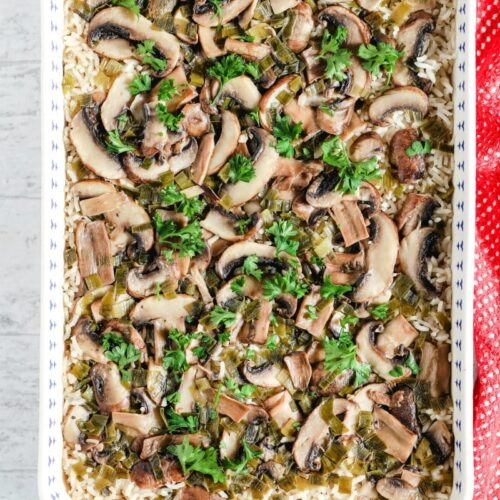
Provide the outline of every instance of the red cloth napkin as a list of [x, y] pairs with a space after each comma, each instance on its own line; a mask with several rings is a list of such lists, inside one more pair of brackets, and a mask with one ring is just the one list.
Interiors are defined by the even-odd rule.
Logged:
[[477, 379], [474, 396], [475, 500], [500, 499], [500, 310], [500, 117], [500, 51], [499, 0], [478, 0], [477, 7], [477, 157], [477, 194], [475, 278], [474, 334], [477, 364]]

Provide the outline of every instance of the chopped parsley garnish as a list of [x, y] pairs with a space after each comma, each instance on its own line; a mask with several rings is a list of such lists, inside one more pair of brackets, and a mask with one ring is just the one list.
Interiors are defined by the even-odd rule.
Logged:
[[340, 296], [351, 291], [353, 286], [349, 285], [342, 285], [332, 284], [330, 276], [326, 276], [325, 280], [320, 289], [320, 294], [323, 299], [332, 299]]
[[375, 318], [381, 320], [385, 319], [388, 316], [389, 312], [389, 305], [387, 304], [380, 304], [370, 310], [371, 315]]
[[158, 99], [163, 101], [167, 101], [171, 100], [174, 96], [179, 94], [179, 87], [176, 85], [174, 79], [169, 78], [162, 81], [158, 89]]
[[346, 326], [350, 325], [354, 326], [358, 324], [359, 322], [359, 318], [355, 316], [351, 315], [347, 315], [340, 320], [340, 325], [343, 329]]
[[244, 218], [246, 217], [244, 217], [239, 219], [236, 223], [239, 235], [240, 234], [245, 234], [247, 230], [249, 225], [251, 224], [252, 220], [250, 217]]
[[274, 147], [280, 155], [291, 159], [294, 155], [294, 147], [293, 142], [300, 138], [302, 131], [302, 122], [296, 123], [297, 124], [292, 123], [288, 115], [277, 115], [273, 129], [273, 134], [277, 141]]
[[271, 351], [276, 349], [279, 341], [279, 337], [277, 334], [273, 334], [267, 339], [266, 343], [266, 347]]
[[429, 140], [426, 140], [422, 142], [420, 141], [414, 141], [410, 147], [405, 150], [406, 155], [410, 157], [417, 156], [415, 155], [420, 155], [429, 154], [431, 151], [431, 145]]
[[232, 281], [230, 287], [232, 291], [238, 295], [243, 296], [244, 296], [244, 292], [242, 287], [245, 285], [245, 277], [243, 276], [239, 276]]
[[135, 14], [137, 16], [141, 15], [140, 14], [140, 8], [138, 4], [137, 6], [136, 0], [111, 0], [111, 4], [114, 6], [118, 6], [123, 7], [129, 10]]
[[275, 222], [267, 229], [267, 233], [273, 236], [276, 249], [276, 254], [279, 256], [281, 252], [285, 252], [296, 257], [299, 246], [299, 242], [294, 240], [293, 238], [298, 235], [298, 232], [292, 223], [286, 220], [280, 220]]
[[260, 66], [259, 66], [258, 62], [254, 61], [246, 63], [245, 72], [249, 75], [254, 79], [256, 79], [260, 78], [261, 74]]
[[194, 221], [184, 227], [180, 227], [174, 220], [163, 220], [158, 212], [154, 215], [154, 222], [159, 242], [168, 245], [171, 250], [178, 251], [181, 257], [193, 257], [203, 252], [205, 248], [205, 243], [203, 239], [201, 227], [199, 221]]
[[352, 369], [355, 375], [354, 386], [358, 387], [366, 382], [371, 372], [371, 368], [369, 364], [363, 364], [357, 361], [356, 357], [357, 349], [352, 337], [348, 332], [342, 330], [338, 340], [333, 338], [325, 338], [323, 342], [325, 353], [325, 358], [324, 365], [325, 369], [338, 375], [347, 369]]
[[146, 73], [142, 73], [135, 76], [133, 80], [129, 83], [129, 89], [132, 95], [137, 95], [141, 93], [151, 91], [151, 79], [150, 75]]
[[168, 130], [175, 132], [179, 131], [179, 123], [184, 117], [183, 113], [181, 112], [176, 115], [172, 113], [167, 110], [167, 106], [163, 103], [158, 103], [156, 107], [156, 114], [158, 118]]
[[392, 377], [400, 377], [402, 376], [404, 372], [403, 368], [399, 365], [397, 365], [388, 372]]
[[211, 476], [212, 480], [217, 483], [221, 483], [225, 481], [225, 477], [224, 472], [217, 460], [217, 452], [215, 448], [211, 447], [205, 449], [200, 446], [195, 447], [189, 444], [188, 438], [184, 437], [182, 444], [176, 445], [171, 445], [167, 447], [167, 451], [173, 455], [178, 459], [184, 474], [190, 471], [194, 471]]
[[165, 349], [162, 364], [165, 369], [170, 370], [176, 373], [181, 373], [188, 369], [188, 365], [186, 358], [185, 351], [189, 343], [194, 339], [199, 337], [202, 333], [197, 332], [189, 334], [183, 333], [177, 329], [171, 329], [168, 333], [168, 338], [173, 348], [174, 349]]
[[377, 159], [374, 157], [359, 163], [355, 163], [350, 160], [348, 156], [345, 144], [340, 140], [337, 135], [322, 144], [323, 160], [326, 163], [336, 168], [339, 176], [339, 181], [335, 188], [345, 193], [354, 193], [363, 181], [378, 179], [381, 177], [381, 172], [377, 165]]
[[325, 74], [326, 78], [342, 81], [346, 78], [345, 70], [351, 65], [351, 59], [352, 55], [349, 50], [341, 47], [347, 37], [348, 33], [346, 27], [339, 24], [332, 35], [328, 29], [324, 30], [321, 44], [321, 48], [319, 58], [323, 59], [326, 63]]
[[306, 310], [306, 315], [307, 319], [312, 320], [317, 319], [317, 310], [315, 306], [310, 304], [306, 306], [307, 312]]
[[212, 323], [216, 326], [223, 325], [227, 328], [233, 325], [236, 320], [236, 313], [225, 309], [220, 306], [216, 305], [212, 310], [210, 314], [210, 319]]
[[259, 109], [258, 107], [250, 112], [249, 111], [249, 115], [254, 122], [259, 126], [260, 126], [260, 118], [259, 113]]
[[218, 334], [218, 340], [220, 343], [224, 343], [229, 341], [230, 339], [230, 332], [225, 331]]
[[163, 59], [154, 56], [155, 42], [154, 40], [148, 39], [137, 45], [137, 53], [141, 58], [142, 63], [151, 67], [154, 71], [159, 72], [163, 72], [167, 67], [167, 61]]
[[224, 461], [224, 467], [233, 471], [238, 474], [243, 473], [247, 471], [247, 466], [249, 462], [256, 458], [260, 458], [263, 456], [263, 452], [256, 450], [254, 451], [246, 441], [247, 440], [243, 440], [243, 448], [244, 456], [240, 460], [236, 460], [227, 458]]
[[214, 6], [217, 16], [217, 17], [221, 18], [223, 14], [222, 9], [222, 1], [224, 0], [208, 0], [210, 4], [211, 4]]
[[252, 164], [251, 160], [247, 157], [239, 153], [237, 153], [229, 159], [228, 182], [234, 184], [239, 181], [248, 182], [255, 178], [255, 169]]
[[165, 422], [168, 432], [174, 433], [180, 431], [184, 431], [188, 433], [194, 433], [198, 431], [199, 424], [198, 417], [194, 415], [183, 416], [175, 412], [173, 408], [170, 407], [166, 409], [165, 416]]
[[132, 378], [130, 372], [126, 368], [140, 359], [142, 353], [134, 345], [128, 342], [122, 337], [112, 332], [104, 334], [102, 346], [106, 357], [110, 360], [116, 363], [121, 373], [122, 378], [124, 381], [128, 381]]
[[179, 191], [176, 184], [171, 184], [162, 190], [160, 194], [163, 205], [168, 206], [174, 205], [174, 210], [177, 212], [181, 212], [190, 218], [201, 213], [205, 205], [203, 200], [198, 197], [189, 198], [184, 194]]
[[257, 255], [251, 255], [245, 258], [243, 265], [243, 273], [247, 275], [252, 276], [259, 280], [262, 278], [263, 272], [258, 267], [259, 259]]
[[120, 154], [128, 152], [135, 151], [136, 148], [130, 144], [124, 143], [120, 136], [119, 130], [113, 130], [108, 133], [108, 138], [106, 142], [107, 149], [112, 153], [116, 154]]
[[365, 69], [375, 76], [378, 76], [383, 69], [387, 75], [387, 86], [390, 83], [394, 69], [397, 60], [403, 56], [403, 52], [399, 51], [390, 44], [385, 42], [379, 42], [376, 46], [372, 44], [361, 44], [358, 49], [358, 56], [363, 60], [362, 65]]
[[266, 299], [272, 300], [283, 293], [289, 293], [298, 298], [302, 298], [308, 291], [308, 286], [306, 283], [300, 282], [297, 272], [292, 269], [288, 269], [284, 275], [280, 274], [276, 274], [272, 279], [265, 279], [263, 287], [264, 289], [263, 294]]
[[162, 283], [156, 282], [155, 285], [155, 294], [158, 301], [160, 301], [162, 291], [161, 284]]
[[228, 390], [232, 392], [236, 398], [244, 400], [248, 399], [252, 396], [256, 389], [256, 386], [251, 384], [244, 384], [240, 386], [234, 381], [234, 379], [227, 378], [223, 381]]
[[409, 368], [412, 372], [413, 375], [418, 375], [420, 372], [420, 368], [412, 352], [410, 352], [407, 357], [404, 363], [405, 366]]

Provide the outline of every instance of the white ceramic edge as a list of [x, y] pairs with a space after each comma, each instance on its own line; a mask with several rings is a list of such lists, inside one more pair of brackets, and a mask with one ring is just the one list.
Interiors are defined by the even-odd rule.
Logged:
[[[62, 469], [62, 442], [61, 427], [63, 400], [63, 341], [64, 319], [62, 297], [64, 258], [64, 199], [65, 165], [63, 139], [62, 51], [63, 15], [62, 0], [41, 0], [41, 89], [42, 162], [41, 253], [40, 370], [38, 491], [41, 500], [69, 499], [63, 482]], [[453, 499], [466, 500], [473, 497], [473, 372], [474, 354], [472, 316], [473, 294], [475, 207], [475, 4], [472, 0], [458, 0], [456, 8], [457, 58], [454, 71], [455, 149], [453, 242], [452, 263], [453, 276], [452, 375], [452, 394], [454, 402], [454, 421], [455, 451]]]

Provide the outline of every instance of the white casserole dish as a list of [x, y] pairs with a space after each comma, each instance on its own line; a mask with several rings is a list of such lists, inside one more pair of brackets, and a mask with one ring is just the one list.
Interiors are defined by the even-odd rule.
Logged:
[[[40, 373], [39, 457], [38, 484], [40, 499], [68, 498], [62, 475], [62, 453], [63, 445], [61, 429], [63, 401], [63, 356], [64, 352], [63, 329], [64, 323], [63, 304], [65, 159], [63, 141], [64, 126], [62, 80], [63, 74], [63, 0], [41, 2], [42, 24], [42, 246]], [[454, 71], [455, 100], [454, 105], [454, 130], [455, 158], [454, 171], [452, 279], [453, 287], [452, 330], [452, 385], [454, 437], [455, 441], [453, 499], [472, 499], [473, 483], [473, 436], [472, 419], [473, 365], [474, 359], [472, 323], [475, 185], [475, 2], [459, 0], [456, 6], [456, 59]]]

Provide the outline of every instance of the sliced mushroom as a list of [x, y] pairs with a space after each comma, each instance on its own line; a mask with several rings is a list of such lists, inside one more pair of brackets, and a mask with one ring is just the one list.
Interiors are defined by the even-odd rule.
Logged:
[[327, 110], [323, 107], [316, 108], [316, 123], [320, 129], [329, 134], [340, 135], [351, 120], [354, 110], [355, 98], [348, 98], [329, 106]]
[[408, 183], [420, 179], [425, 175], [426, 166], [424, 156], [424, 154], [417, 154], [410, 156], [406, 153], [407, 149], [411, 147], [413, 143], [419, 139], [419, 135], [418, 131], [412, 128], [405, 128], [396, 132], [391, 139], [389, 150], [389, 161], [396, 170], [396, 176], [401, 183]]
[[332, 373], [324, 369], [324, 363], [320, 363], [315, 368], [312, 374], [312, 381], [311, 381], [313, 390], [322, 396], [327, 396], [337, 394], [350, 385], [353, 381], [354, 373], [352, 369], [347, 369], [332, 378]]
[[358, 137], [350, 146], [350, 157], [352, 161], [358, 163], [371, 158], [384, 151], [385, 145], [379, 135], [375, 132], [368, 132]]
[[211, 496], [209, 492], [203, 488], [199, 486], [189, 486], [177, 491], [174, 497], [174, 500], [210, 500]]
[[225, 38], [224, 51], [234, 53], [240, 55], [245, 59], [252, 61], [259, 61], [263, 59], [271, 53], [271, 46], [262, 43], [248, 42], [232, 38]]
[[[219, 394], [218, 402], [216, 406], [216, 410], [221, 414], [227, 416], [233, 420], [234, 422], [238, 423], [245, 419], [250, 411], [250, 407], [233, 398], [229, 397], [224, 394]], [[209, 400], [214, 401], [216, 395], [216, 391], [212, 389], [206, 392], [208, 393]]]
[[397, 215], [395, 221], [402, 236], [407, 236], [413, 231], [419, 227], [427, 227], [435, 209], [440, 206], [438, 201], [430, 195], [426, 194], [409, 193], [407, 196], [401, 209]]
[[260, 387], [273, 388], [283, 386], [276, 378], [276, 377], [280, 371], [280, 367], [267, 362], [256, 367], [251, 361], [246, 361], [242, 370], [243, 375], [250, 383]]
[[260, 100], [259, 107], [259, 118], [261, 126], [270, 132], [273, 130], [272, 117], [272, 113], [276, 113], [277, 110], [281, 109], [282, 105], [279, 99], [284, 94], [293, 94], [289, 87], [290, 83], [296, 79], [296, 75], [287, 75], [279, 80], [268, 90], [265, 93]]
[[148, 461], [139, 461], [133, 466], [130, 472], [130, 478], [139, 488], [146, 489], [156, 489], [168, 484], [174, 484], [183, 481], [184, 477], [180, 466], [177, 461], [170, 459], [160, 458], [160, 466], [163, 473], [163, 478], [159, 479], [155, 477], [151, 463]]
[[127, 435], [131, 437], [136, 437], [147, 436], [160, 430], [163, 425], [162, 420], [157, 409], [156, 409], [144, 414], [140, 413], [118, 412], [113, 412], [112, 417], [113, 423]]
[[154, 29], [152, 22], [142, 15], [134, 15], [128, 9], [121, 7], [112, 7], [101, 10], [93, 17], [88, 27], [88, 42], [90, 47], [102, 56], [121, 60], [133, 57], [140, 59], [131, 42], [142, 42], [146, 40], [154, 40], [155, 44], [154, 48], [155, 56], [163, 59], [167, 62], [165, 70], [157, 73], [159, 75], [164, 75], [169, 73], [177, 66], [180, 55], [180, 46], [175, 36], [163, 30]]
[[367, 246], [366, 253], [366, 270], [357, 283], [352, 298], [356, 302], [366, 302], [375, 298], [384, 292], [392, 284], [394, 267], [398, 256], [399, 242], [398, 234], [395, 226], [391, 219], [381, 212], [374, 215], [370, 220], [370, 224], [371, 244]]
[[307, 203], [312, 206], [318, 208], [329, 208], [342, 199], [342, 193], [335, 190], [335, 188], [339, 181], [338, 171], [336, 169], [329, 172], [324, 172], [318, 175], [311, 183], [307, 189], [305, 196]]
[[210, 161], [214, 152], [215, 145], [214, 138], [214, 133], [209, 133], [204, 135], [200, 142], [200, 143], [196, 157], [191, 167], [191, 177], [194, 182], [199, 185], [202, 185], [208, 173]]
[[389, 390], [387, 384], [368, 384], [359, 389], [352, 395], [347, 396], [346, 401], [338, 398], [334, 399], [334, 413], [337, 415], [345, 412], [343, 423], [345, 430], [344, 434], [348, 435], [356, 432], [359, 416], [359, 412], [363, 411], [372, 413], [374, 407], [375, 401], [384, 398]]
[[156, 319], [160, 319], [164, 321], [166, 325], [173, 325], [169, 328], [180, 328], [184, 331], [184, 318], [190, 314], [190, 310], [192, 305], [196, 299], [190, 296], [181, 294], [177, 294], [176, 298], [168, 299], [162, 296], [158, 298], [154, 296], [147, 297], [136, 304], [130, 313], [130, 319], [135, 323], [140, 324], [151, 321]]
[[312, 137], [319, 132], [318, 124], [316, 122], [316, 112], [313, 107], [299, 104], [299, 99], [293, 98], [284, 104], [283, 109], [284, 113], [289, 116], [291, 121], [294, 123], [302, 122], [302, 129], [305, 135], [304, 140], [308, 140], [308, 138]]
[[437, 464], [443, 464], [451, 454], [453, 450], [453, 436], [444, 421], [435, 421], [429, 428], [425, 435], [429, 441], [433, 452], [437, 459]]
[[127, 70], [118, 76], [114, 81], [109, 90], [106, 98], [101, 106], [101, 112], [100, 114], [103, 126], [109, 132], [117, 128], [117, 123], [116, 119], [125, 109], [132, 97], [129, 86], [135, 75]]
[[101, 336], [96, 332], [95, 325], [89, 317], [79, 318], [77, 323], [73, 327], [71, 331], [71, 335], [76, 341], [82, 353], [82, 359], [92, 360], [98, 363], [106, 363], [108, 360], [105, 355], [101, 343]]
[[190, 8], [187, 13], [185, 9], [181, 5], [175, 12], [173, 16], [173, 23], [174, 31], [177, 37], [182, 41], [190, 45], [194, 45], [198, 43], [198, 26], [193, 24], [188, 16], [189, 15]]
[[70, 405], [63, 419], [62, 427], [62, 431], [65, 444], [72, 447], [80, 443], [81, 432], [79, 427], [79, 423], [87, 421], [90, 416], [90, 412], [82, 406], [78, 405]]
[[298, 3], [299, 5], [300, 0], [270, 0], [270, 4], [274, 14], [280, 14], [288, 10], [294, 8]]
[[209, 27], [201, 26], [201, 24], [198, 28], [198, 32], [200, 44], [204, 54], [208, 59], [211, 59], [219, 57], [225, 54], [225, 50], [221, 48], [216, 44], [215, 40], [216, 30]]
[[222, 433], [220, 451], [221, 458], [223, 459], [227, 458], [232, 459], [236, 456], [241, 445], [241, 436], [239, 432], [230, 430], [224, 429]]
[[372, 12], [377, 10], [377, 8], [381, 2], [381, 0], [361, 0], [357, 3], [361, 8], [367, 11]]
[[296, 53], [302, 52], [308, 45], [314, 25], [313, 17], [313, 13], [310, 5], [305, 2], [301, 2], [292, 9], [289, 23], [286, 28], [286, 30], [288, 37], [286, 42], [289, 49]]
[[357, 282], [364, 270], [365, 262], [365, 254], [363, 249], [361, 246], [359, 251], [355, 253], [341, 252], [335, 252], [329, 255], [325, 259], [325, 277], [328, 276], [333, 284], [352, 285]]
[[386, 446], [385, 452], [393, 456], [403, 463], [408, 459], [418, 439], [418, 435], [412, 432], [406, 427], [396, 418], [386, 411], [379, 407], [375, 407], [373, 411], [373, 423], [374, 431], [377, 436]]
[[182, 127], [186, 130], [187, 134], [193, 137], [200, 137], [205, 134], [210, 130], [210, 117], [201, 108], [200, 103], [188, 103], [182, 109], [182, 113], [185, 117], [180, 121]]
[[182, 375], [181, 382], [178, 389], [179, 395], [179, 399], [175, 405], [175, 412], [182, 414], [194, 412], [196, 403], [195, 382], [198, 376], [198, 366], [190, 366]]
[[350, 82], [349, 87], [345, 90], [345, 94], [353, 98], [365, 98], [369, 95], [372, 78], [371, 73], [366, 70], [362, 65], [360, 61], [357, 57], [353, 56], [351, 59], [351, 64], [347, 70], [347, 75], [350, 76]]
[[191, 166], [195, 160], [198, 150], [198, 145], [197, 141], [193, 138], [189, 138], [185, 143], [182, 149], [178, 154], [171, 156], [168, 160], [171, 170], [175, 174]]
[[427, 266], [426, 259], [436, 253], [439, 241], [439, 234], [432, 228], [427, 227], [413, 230], [408, 236], [403, 238], [399, 252], [399, 258], [402, 271], [410, 277], [418, 291], [427, 292], [434, 296], [441, 292], [430, 280], [427, 273]]
[[416, 379], [425, 381], [429, 383], [429, 390], [431, 397], [436, 398], [449, 394], [450, 390], [450, 384], [451, 372], [449, 360], [450, 344], [440, 343], [436, 345], [430, 342], [425, 342], [422, 351], [420, 366], [421, 370]]
[[284, 357], [284, 361], [290, 374], [290, 377], [295, 388], [300, 391], [305, 391], [307, 388], [311, 379], [312, 371], [307, 354], [303, 351], [298, 351]]
[[409, 347], [418, 336], [418, 332], [406, 319], [403, 315], [400, 314], [386, 324], [383, 331], [377, 336], [376, 347], [387, 357], [392, 358], [400, 354], [401, 345], [406, 348]]
[[263, 402], [272, 420], [276, 423], [279, 428], [283, 428], [291, 419], [294, 422], [300, 422], [304, 419], [297, 409], [293, 399], [288, 391], [285, 390], [270, 397]]
[[376, 487], [377, 492], [384, 498], [390, 500], [417, 500], [419, 497], [419, 493], [417, 488], [409, 484], [405, 481], [396, 477], [391, 477], [378, 480]]
[[208, 27], [214, 27], [226, 24], [237, 16], [250, 6], [252, 0], [227, 0], [220, 5], [220, 14], [216, 9], [215, 4], [214, 4], [208, 0], [195, 0], [193, 8], [193, 21], [201, 26]]
[[344, 200], [333, 205], [332, 210], [334, 219], [341, 232], [344, 242], [347, 247], [364, 240], [370, 236], [362, 213], [358, 205], [356, 200]]
[[121, 165], [117, 155], [113, 155], [107, 151], [105, 140], [105, 132], [98, 118], [98, 111], [95, 106], [86, 106], [77, 113], [71, 122], [70, 129], [70, 138], [83, 164], [90, 170], [98, 176], [113, 180], [125, 178], [126, 174]]
[[320, 21], [326, 22], [328, 26], [334, 28], [339, 25], [342, 25], [346, 27], [348, 33], [345, 45], [350, 48], [354, 48], [362, 44], [367, 44], [370, 42], [371, 36], [370, 30], [367, 24], [363, 21], [350, 10], [341, 6], [332, 6], [324, 9], [320, 12], [318, 17]]
[[90, 377], [93, 385], [94, 395], [100, 411], [105, 414], [128, 409], [130, 406], [130, 395], [121, 382], [121, 377], [117, 366], [111, 362], [105, 363], [97, 363], [91, 368]]
[[208, 170], [208, 175], [213, 175], [219, 171], [233, 153], [237, 147], [241, 129], [238, 117], [230, 111], [224, 110], [222, 113], [222, 119], [221, 132], [212, 156], [210, 159]]
[[242, 327], [239, 336], [242, 341], [248, 343], [265, 344], [267, 339], [270, 325], [270, 320], [273, 308], [273, 304], [262, 297], [259, 300], [259, 304], [257, 318], [251, 321], [246, 321]]
[[427, 94], [429, 93], [433, 85], [432, 81], [428, 79], [420, 77], [415, 69], [404, 63], [400, 60], [398, 60], [395, 65], [394, 71], [392, 77], [393, 84], [398, 87], [409, 86], [418, 87]]
[[385, 126], [389, 123], [387, 117], [396, 111], [403, 110], [411, 110], [424, 116], [428, 113], [429, 103], [428, 97], [423, 91], [416, 87], [410, 86], [405, 86], [390, 89], [372, 101], [368, 111], [370, 120], [377, 125]]
[[220, 95], [220, 102], [229, 97], [239, 103], [239, 104], [243, 110], [250, 111], [257, 107], [261, 98], [261, 95], [258, 89], [251, 79], [247, 75], [242, 75], [231, 80], [225, 84]]
[[412, 389], [406, 385], [402, 385], [397, 387], [391, 396], [389, 412], [394, 416], [408, 428], [409, 430], [418, 435], [420, 434], [420, 426], [417, 415], [417, 410]]
[[[232, 212], [226, 211], [219, 207], [213, 207], [207, 214], [204, 220], [199, 224], [205, 229], [225, 240], [234, 242], [244, 240], [251, 237], [259, 230], [262, 225], [262, 220], [256, 212], [249, 217], [239, 216]], [[245, 223], [243, 227], [245, 227], [244, 233], [240, 231], [241, 221]]]
[[301, 193], [294, 198], [292, 205], [292, 209], [293, 213], [305, 221], [308, 225], [312, 225], [322, 216], [326, 213], [325, 210], [320, 209], [312, 206], [307, 203], [304, 193]]
[[[309, 294], [304, 297], [296, 317], [295, 326], [305, 330], [316, 338], [321, 338], [323, 334], [326, 325], [333, 311], [333, 301], [328, 301], [320, 310], [315, 308], [322, 300], [318, 286], [313, 286]], [[316, 311], [315, 317], [311, 317], [310, 306], [312, 306]]]
[[402, 47], [404, 53], [403, 60], [405, 62], [409, 60], [413, 61], [423, 54], [425, 42], [425, 35], [430, 32], [434, 31], [435, 27], [435, 22], [433, 16], [423, 10], [418, 10], [420, 11], [413, 12], [404, 24], [400, 28], [397, 35], [397, 45]]
[[321, 456], [323, 452], [322, 447], [329, 434], [329, 427], [321, 416], [321, 410], [322, 406], [320, 403], [307, 418], [300, 430], [297, 436], [292, 449], [292, 454], [299, 469], [303, 471], [318, 471], [321, 467]]
[[[217, 292], [216, 301], [218, 305], [224, 307], [232, 301], [241, 297], [237, 293], [232, 290], [231, 286], [237, 278], [233, 278], [224, 284]], [[241, 288], [244, 297], [253, 299], [262, 295], [262, 285], [254, 278], [249, 276], [245, 276], [245, 281]]]

